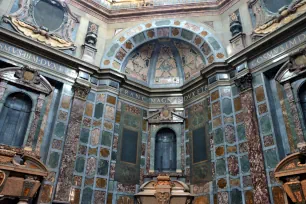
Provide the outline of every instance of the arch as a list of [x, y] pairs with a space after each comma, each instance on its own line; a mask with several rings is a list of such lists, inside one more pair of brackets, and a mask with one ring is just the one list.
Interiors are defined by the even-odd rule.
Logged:
[[19, 146], [19, 147], [23, 145], [24, 138], [27, 130], [32, 109], [33, 105], [31, 97], [26, 94], [22, 92], [14, 92], [9, 95], [6, 99], [0, 115], [0, 143], [7, 144], [5, 145]]
[[156, 133], [155, 142], [155, 156], [154, 161], [155, 165], [155, 170], [162, 172], [163, 171], [176, 171], [177, 164], [176, 163], [176, 159], [177, 155], [176, 146], [177, 142], [176, 139], [176, 135], [175, 133], [172, 129], [168, 128], [162, 128]]
[[115, 37], [103, 57], [101, 63], [101, 69], [106, 68], [111, 68], [121, 72], [123, 68], [123, 63], [128, 56], [139, 46], [147, 42], [161, 38], [170, 38], [182, 40], [190, 44], [199, 49], [200, 52], [204, 57], [208, 65], [214, 62], [223, 62], [227, 56], [226, 52], [221, 43], [205, 26], [183, 20], [174, 20], [169, 19], [165, 20], [159, 20], [140, 24], [129, 29]]

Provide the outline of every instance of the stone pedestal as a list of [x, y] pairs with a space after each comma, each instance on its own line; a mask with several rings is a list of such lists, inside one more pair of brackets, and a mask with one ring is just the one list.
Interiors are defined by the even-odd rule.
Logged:
[[83, 60], [89, 63], [93, 63], [94, 62], [97, 50], [96, 48], [88, 44], [84, 44], [83, 47], [83, 51], [82, 60]]
[[236, 53], [242, 50], [246, 47], [246, 43], [245, 39], [246, 35], [245, 34], [241, 32], [242, 33], [239, 33], [234, 36], [233, 37], [230, 41], [233, 51], [233, 53]]

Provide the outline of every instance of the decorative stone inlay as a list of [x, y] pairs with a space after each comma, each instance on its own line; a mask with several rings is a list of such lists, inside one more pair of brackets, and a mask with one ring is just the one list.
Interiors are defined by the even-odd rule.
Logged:
[[107, 183], [107, 179], [103, 178], [97, 178], [96, 181], [96, 187], [101, 188], [105, 188]]
[[239, 172], [238, 158], [234, 156], [230, 156], [227, 160], [228, 161], [228, 165], [229, 173], [233, 176], [235, 176], [240, 173]]
[[236, 140], [234, 126], [228, 125], [225, 127], [225, 137], [227, 142], [231, 144], [235, 142]]
[[218, 204], [229, 204], [229, 197], [228, 192], [218, 192]]
[[258, 106], [259, 112], [260, 115], [265, 113], [268, 112], [267, 104], [265, 103], [263, 104], [262, 104]]
[[248, 152], [248, 147], [247, 142], [246, 142], [239, 144], [239, 148], [241, 154], [242, 153]]
[[80, 176], [74, 176], [74, 177], [73, 181], [74, 179], [73, 185], [77, 186], [81, 186], [82, 184], [82, 177]]
[[212, 104], [212, 115], [215, 116], [220, 115], [221, 114], [221, 110], [220, 103], [219, 101]]
[[68, 112], [60, 110], [58, 114], [58, 118], [59, 120], [66, 121], [68, 117]]
[[255, 91], [256, 98], [257, 102], [260, 102], [265, 100], [265, 94], [263, 86], [260, 86], [256, 88]]
[[267, 135], [269, 136], [265, 136], [264, 139], [264, 146], [267, 147], [274, 145], [274, 140], [273, 135]]
[[108, 157], [110, 153], [108, 149], [106, 148], [101, 148], [100, 152], [100, 156], [107, 158]]
[[213, 101], [219, 98], [220, 96], [219, 95], [219, 91], [217, 90], [212, 93], [211, 94], [211, 101]]
[[299, 116], [296, 104], [291, 86], [291, 84], [290, 83], [286, 83], [284, 86], [285, 91], [289, 102], [291, 112], [293, 117], [295, 128], [296, 134], [297, 132], [298, 139], [298, 143], [303, 143], [305, 142], [303, 134], [303, 132], [300, 119], [299, 120]]
[[226, 179], [222, 178], [220, 179], [219, 179], [217, 183], [218, 187], [222, 189], [226, 187], [227, 186], [227, 182]]
[[222, 146], [218, 147], [217, 147], [215, 151], [216, 152], [216, 156], [220, 156], [224, 155], [224, 147]]
[[57, 191], [55, 195], [55, 200], [69, 202], [69, 195], [70, 195], [73, 183], [73, 176], [74, 166], [76, 159], [76, 155], [80, 134], [80, 129], [82, 120], [83, 112], [84, 112], [86, 99], [90, 89], [88, 87], [84, 87], [79, 85], [75, 85], [73, 89], [75, 92], [75, 96], [72, 103], [71, 112], [67, 130], [67, 134], [62, 155], [60, 173], [59, 172]]
[[266, 204], [270, 203], [267, 183], [267, 179], [265, 173], [265, 169], [262, 149], [261, 144], [261, 139], [259, 133], [258, 124], [255, 110], [256, 110], [253, 96], [252, 87], [252, 75], [249, 73], [235, 80], [236, 85], [242, 92], [240, 93], [241, 103], [244, 106], [243, 117], [245, 128], [246, 137], [248, 141], [249, 158], [248, 160], [250, 163], [250, 169], [254, 190], [254, 204], [260, 204], [264, 203]]
[[240, 179], [231, 179], [230, 181], [230, 185], [233, 187], [240, 187]]
[[52, 143], [52, 148], [55, 149], [61, 150], [62, 142], [63, 141], [54, 139]]
[[[104, 191], [94, 191], [94, 204], [100, 204], [105, 202], [105, 198], [106, 194]], [[108, 197], [110, 197], [109, 195], [111, 194], [108, 194]], [[108, 201], [107, 203], [109, 203]]]

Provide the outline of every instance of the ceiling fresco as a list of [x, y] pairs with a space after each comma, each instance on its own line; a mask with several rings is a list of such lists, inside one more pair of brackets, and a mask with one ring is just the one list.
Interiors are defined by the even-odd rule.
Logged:
[[138, 47], [131, 53], [123, 64], [126, 64], [123, 69], [125, 74], [130, 78], [132, 78], [141, 83], [148, 86], [153, 87], [164, 85], [166, 86], [170, 85], [175, 86], [181, 85], [186, 82], [197, 76], [199, 76], [201, 68], [205, 67], [205, 61], [200, 52], [199, 49], [190, 44], [183, 41], [166, 38], [148, 42]]
[[206, 26], [197, 24], [192, 22], [176, 20], [158, 20], [156, 21], [140, 24], [116, 35], [107, 49], [101, 61], [101, 69], [106, 69], [110, 68], [126, 74], [129, 77], [134, 79], [138, 82], [147, 86], [159, 88], [165, 85], [176, 87], [181, 85], [199, 75], [201, 69], [215, 62], [224, 62], [227, 56], [225, 49], [220, 42], [210, 31]]
[[167, 0], [169, 1], [161, 0], [94, 0], [95, 2], [108, 9], [115, 10], [125, 9], [130, 8], [136, 8], [152, 6], [159, 6], [176, 5], [185, 4], [204, 3], [212, 3], [216, 4], [221, 0]]

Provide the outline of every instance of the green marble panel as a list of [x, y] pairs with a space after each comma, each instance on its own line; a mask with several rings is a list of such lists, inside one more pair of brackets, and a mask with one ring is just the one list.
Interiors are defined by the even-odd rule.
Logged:
[[231, 200], [232, 202], [230, 203], [237, 204], [243, 204], [241, 191], [237, 189], [232, 189], [231, 192]]
[[54, 133], [57, 137], [62, 138], [64, 138], [65, 134], [65, 128], [66, 128], [64, 123], [63, 122], [59, 122], [57, 123], [56, 124]]
[[98, 169], [98, 175], [102, 175], [103, 176], [107, 175], [108, 171], [109, 162], [106, 160], [99, 159], [101, 160], [99, 160]]
[[145, 39], [145, 37], [143, 33], [141, 33], [137, 34], [137, 35], [133, 37], [134, 42], [137, 44], [138, 44], [142, 43]]
[[214, 144], [217, 145], [223, 143], [224, 143], [223, 129], [222, 128], [218, 128], [220, 129], [215, 130], [214, 139]]
[[245, 128], [244, 124], [239, 125], [237, 127], [237, 132], [238, 138], [241, 142], [241, 140], [245, 140], [246, 139]]
[[181, 35], [184, 39], [191, 40], [193, 39], [194, 33], [191, 32], [187, 30], [183, 29]]
[[266, 161], [267, 167], [268, 168], [275, 168], [279, 161], [277, 155], [276, 150], [274, 149], [270, 149], [265, 151], [264, 152], [264, 156]]
[[225, 98], [224, 100], [223, 98], [222, 105], [223, 109], [223, 113], [228, 114], [226, 115], [230, 115], [232, 112], [232, 104], [231, 99]]
[[243, 173], [248, 173], [250, 169], [250, 165], [248, 155], [245, 155], [240, 158], [241, 169]]
[[154, 24], [156, 24], [156, 26], [161, 26], [168, 25], [172, 22], [169, 20], [160, 20], [162, 21], [158, 21]]
[[260, 124], [262, 133], [264, 135], [270, 134], [272, 131], [272, 127], [270, 117], [267, 115], [263, 116], [260, 120]]
[[226, 164], [224, 159], [218, 159], [216, 162], [216, 173], [218, 176], [225, 175], [226, 173]]
[[48, 166], [51, 168], [56, 168], [58, 165], [59, 160], [60, 156], [61, 155], [57, 152], [51, 152], [49, 158]]
[[79, 173], [83, 173], [85, 164], [85, 159], [83, 157], [79, 157], [76, 159], [75, 166], [75, 171]]
[[82, 199], [81, 203], [84, 204], [91, 204], [92, 202], [91, 203], [93, 192], [94, 191], [90, 188], [86, 188], [83, 190]]
[[82, 128], [80, 135], [80, 141], [84, 143], [88, 143], [89, 134], [90, 130], [85, 128]]
[[102, 103], [97, 103], [99, 104], [96, 104], [95, 108], [94, 117], [97, 118], [101, 118], [103, 114], [103, 110], [104, 106]]
[[101, 144], [107, 146], [111, 146], [112, 133], [107, 131], [103, 131], [102, 134], [102, 139]]

